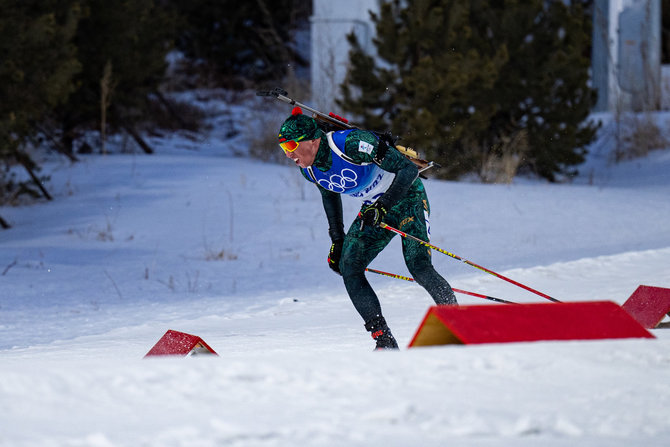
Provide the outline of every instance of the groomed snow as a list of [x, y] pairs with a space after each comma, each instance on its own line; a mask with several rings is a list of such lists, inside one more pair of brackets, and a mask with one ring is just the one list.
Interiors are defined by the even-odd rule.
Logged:
[[[14, 228], [0, 232], [0, 447], [51, 446], [456, 446], [666, 446], [670, 437], [670, 329], [653, 329], [654, 339], [518, 343], [405, 349], [432, 301], [423, 289], [411, 283], [373, 275], [369, 278], [378, 292], [387, 319], [402, 348], [399, 352], [372, 352], [373, 343], [345, 293], [341, 280], [328, 269], [325, 260], [330, 243], [318, 192], [292, 167], [268, 164], [235, 155], [245, 143], [242, 137], [226, 140], [215, 135], [201, 142], [179, 137], [152, 140], [157, 154], [89, 156], [73, 166], [58, 160], [47, 165], [54, 202], [0, 210]], [[644, 158], [612, 166], [601, 147], [585, 164], [584, 175], [567, 185], [521, 180], [512, 185], [487, 185], [426, 180], [432, 211], [432, 243], [564, 301], [611, 300], [622, 304], [640, 284], [670, 288], [670, 151], [657, 151]], [[433, 262], [454, 287], [521, 302], [540, 302], [544, 299], [436, 252]], [[220, 357], [142, 359], [168, 328], [198, 335], [217, 351]], [[371, 265], [377, 269], [406, 274], [397, 239]], [[501, 305], [459, 294], [460, 304]], [[345, 198], [345, 217], [353, 218], [358, 204]]]

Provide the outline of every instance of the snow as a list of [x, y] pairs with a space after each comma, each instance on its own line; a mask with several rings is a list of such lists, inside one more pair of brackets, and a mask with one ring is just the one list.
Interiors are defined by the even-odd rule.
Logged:
[[[340, 278], [329, 270], [325, 260], [330, 243], [318, 193], [293, 167], [263, 163], [239, 156], [245, 135], [227, 138], [219, 127], [208, 139], [194, 140], [183, 135], [152, 139], [156, 155], [117, 153], [105, 156], [85, 156], [75, 165], [56, 160], [47, 165], [54, 202], [0, 210], [14, 228], [0, 232], [0, 447], [47, 446], [447, 446], [665, 446], [670, 435], [670, 330], [652, 329], [655, 339], [548, 342], [406, 348], [432, 301], [422, 288], [407, 282], [370, 274], [389, 323], [403, 349], [398, 352], [372, 352], [373, 343], [348, 298]], [[430, 201], [433, 244], [564, 301], [611, 300], [622, 304], [640, 284], [670, 288], [670, 150], [655, 151], [645, 158], [612, 165], [601, 146], [570, 185], [520, 179], [513, 185], [488, 185], [427, 180]], [[454, 287], [520, 302], [543, 302], [540, 297], [436, 252], [433, 261]], [[142, 359], [168, 329], [199, 335], [220, 354], [216, 357]], [[407, 275], [397, 238], [371, 265], [375, 268]], [[501, 305], [460, 294], [460, 304]], [[358, 204], [345, 198], [345, 215], [352, 219]], [[228, 114], [232, 107], [218, 103], [217, 114]]]

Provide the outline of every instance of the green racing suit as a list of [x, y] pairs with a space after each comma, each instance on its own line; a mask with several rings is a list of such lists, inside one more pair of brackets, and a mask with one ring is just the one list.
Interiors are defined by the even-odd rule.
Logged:
[[[362, 209], [374, 199], [384, 203], [388, 212], [383, 220], [386, 224], [425, 241], [429, 240], [429, 219], [430, 207], [423, 183], [419, 177], [416, 165], [392, 146], [388, 146], [372, 132], [355, 129], [334, 137], [332, 132], [323, 136], [312, 167], [301, 169], [306, 179], [317, 184], [322, 196], [322, 201], [329, 225], [329, 234], [333, 243], [344, 242], [339, 267], [347, 292], [355, 308], [366, 322], [382, 315], [380, 301], [365, 276], [365, 269], [388, 244], [396, 234], [380, 227], [362, 226], [361, 213], [356, 217], [345, 234], [344, 229], [341, 196], [350, 179], [356, 179], [356, 173], [342, 180], [343, 175], [336, 176], [338, 180], [333, 186], [331, 169], [343, 158], [349, 163], [346, 169], [356, 172], [356, 166], [371, 166], [381, 172], [377, 179], [390, 174], [390, 180], [380, 182], [369, 187], [376, 195], [372, 197], [364, 195], [366, 189], [349, 194], [364, 198]], [[432, 266], [430, 249], [409, 238], [403, 238], [402, 243], [403, 256], [408, 270], [418, 284], [424, 287], [438, 305], [457, 304], [453, 290], [448, 283]]]

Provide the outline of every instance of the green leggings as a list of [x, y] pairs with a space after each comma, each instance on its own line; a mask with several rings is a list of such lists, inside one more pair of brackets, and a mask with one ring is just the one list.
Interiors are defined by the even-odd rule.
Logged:
[[[345, 237], [340, 267], [346, 289], [354, 306], [365, 322], [382, 315], [381, 306], [378, 298], [365, 276], [365, 270], [374, 259], [388, 244], [396, 234], [380, 227], [366, 227], [360, 230], [361, 218], [356, 217]], [[448, 283], [434, 268], [431, 261], [431, 253], [430, 249], [411, 239], [403, 238], [402, 243], [403, 254], [407, 268], [417, 283], [424, 287], [438, 305], [457, 304], [453, 290]], [[392, 208], [383, 221], [389, 225], [425, 241], [429, 239], [428, 221], [429, 207], [426, 192], [422, 189], [402, 200]]]

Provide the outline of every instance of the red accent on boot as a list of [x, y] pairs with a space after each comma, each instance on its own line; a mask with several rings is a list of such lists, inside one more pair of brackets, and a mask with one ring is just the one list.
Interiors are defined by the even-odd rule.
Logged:
[[378, 337], [384, 334], [384, 332], [383, 330], [379, 330], [371, 334], [372, 338], [376, 340]]

